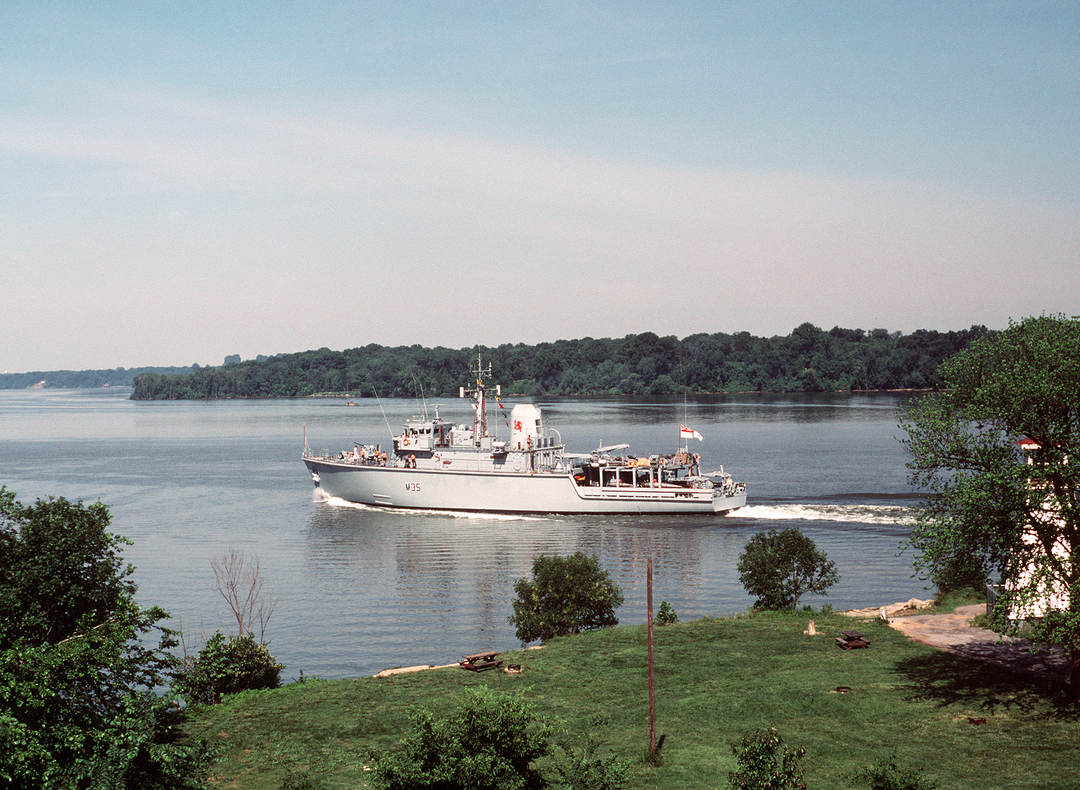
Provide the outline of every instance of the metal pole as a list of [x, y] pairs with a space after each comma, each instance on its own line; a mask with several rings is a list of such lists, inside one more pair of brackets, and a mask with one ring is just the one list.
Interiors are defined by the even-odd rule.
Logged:
[[653, 641], [653, 576], [652, 557], [647, 560], [647, 605], [648, 627], [648, 683], [649, 705], [649, 752], [651, 756], [655, 751], [655, 737], [656, 721], [655, 698]]

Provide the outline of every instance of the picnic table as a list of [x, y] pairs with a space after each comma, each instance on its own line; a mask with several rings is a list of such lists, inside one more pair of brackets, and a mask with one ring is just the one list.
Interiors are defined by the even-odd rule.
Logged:
[[846, 650], [868, 648], [870, 643], [859, 631], [842, 631], [843, 636], [835, 639], [838, 646]]
[[494, 659], [498, 655], [498, 651], [485, 651], [464, 656], [458, 664], [462, 667], [473, 671], [477, 671], [490, 668], [496, 668], [502, 665], [503, 661]]

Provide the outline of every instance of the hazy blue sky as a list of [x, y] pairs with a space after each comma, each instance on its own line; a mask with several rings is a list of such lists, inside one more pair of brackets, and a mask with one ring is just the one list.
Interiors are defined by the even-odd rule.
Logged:
[[0, 371], [221, 363], [224, 357], [379, 344], [463, 347], [645, 332], [786, 334], [806, 320], [825, 328], [958, 329], [1047, 312], [1080, 313], [1080, 4], [1069, 2], [553, 2], [513, 3], [193, 2], [7, 2], [0, 7]]

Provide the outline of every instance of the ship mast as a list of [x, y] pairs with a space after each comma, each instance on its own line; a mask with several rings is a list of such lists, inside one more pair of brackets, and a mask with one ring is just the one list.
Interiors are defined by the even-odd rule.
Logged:
[[[468, 394], [470, 398], [474, 400], [474, 415], [473, 430], [474, 444], [479, 447], [482, 439], [488, 436], [487, 406], [485, 379], [491, 375], [491, 362], [486, 369], [482, 366], [481, 358], [478, 352], [476, 367], [471, 372], [475, 380], [475, 388], [467, 393], [464, 386], [459, 387], [459, 397], [463, 398]], [[500, 395], [500, 386], [496, 385], [496, 395]]]
[[474, 439], [478, 445], [480, 438], [488, 436], [487, 407], [485, 378], [491, 375], [491, 363], [484, 369], [478, 353], [476, 367], [472, 372], [475, 379], [475, 390], [471, 393], [475, 398], [474, 429]]

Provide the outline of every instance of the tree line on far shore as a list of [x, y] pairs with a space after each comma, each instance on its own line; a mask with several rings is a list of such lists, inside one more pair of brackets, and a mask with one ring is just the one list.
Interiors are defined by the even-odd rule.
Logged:
[[188, 367], [181, 366], [99, 369], [74, 370], [36, 371], [20, 373], [0, 373], [0, 390], [12, 389], [47, 388], [92, 388], [133, 386], [134, 378], [140, 374], [149, 373], [161, 375], [185, 375], [200, 368], [196, 364]]
[[514, 395], [618, 396], [732, 392], [800, 392], [908, 389], [935, 389], [941, 384], [937, 369], [943, 361], [990, 332], [984, 325], [947, 333], [920, 329], [908, 335], [883, 329], [822, 329], [806, 322], [786, 336], [756, 337], [747, 332], [697, 334], [681, 339], [648, 332], [616, 338], [562, 340], [534, 345], [515, 344], [457, 349], [410, 346], [389, 347], [373, 344], [337, 352], [327, 348], [246, 361], [232, 354], [221, 367], [202, 367], [183, 374], [143, 373], [134, 377], [133, 400], [298, 397], [332, 393], [350, 397], [412, 397], [422, 394], [443, 398], [456, 394], [480, 354], [485, 365], [491, 363], [494, 382]]

